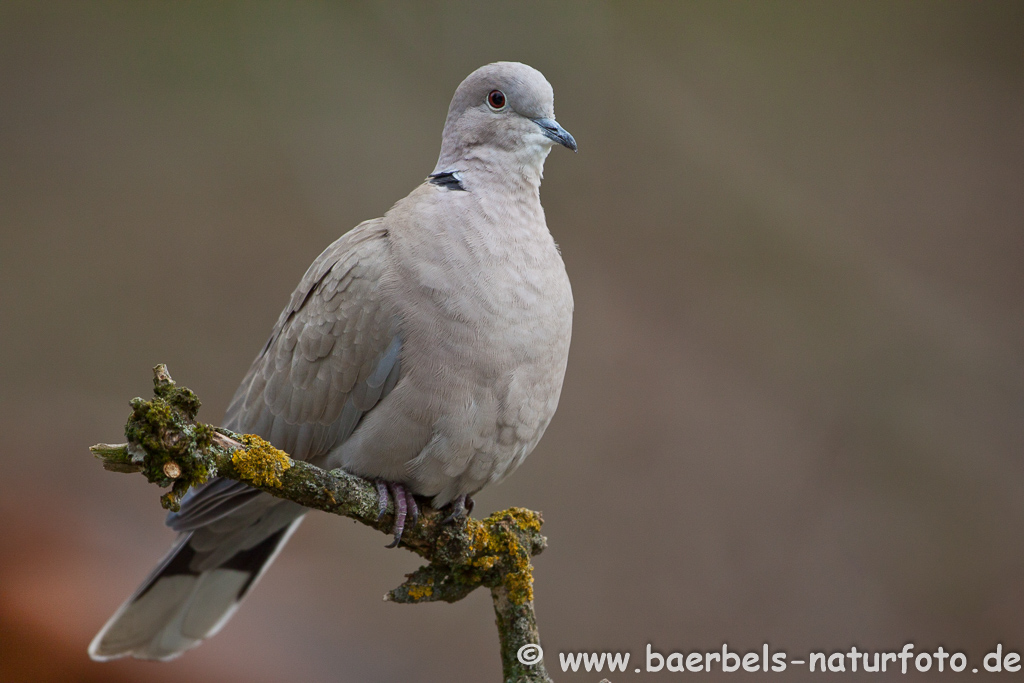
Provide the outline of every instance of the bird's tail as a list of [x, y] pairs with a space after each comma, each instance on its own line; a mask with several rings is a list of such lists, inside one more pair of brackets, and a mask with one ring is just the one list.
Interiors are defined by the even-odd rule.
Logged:
[[300, 516], [251, 547], [239, 551], [211, 568], [199, 568], [203, 563], [196, 561], [201, 551], [196, 548], [193, 532], [183, 532], [153, 573], [111, 618], [90, 644], [89, 654], [92, 659], [102, 661], [130, 655], [141, 659], [168, 660], [197, 645], [220, 630], [232, 615], [248, 592], [259, 579], [301, 521]]

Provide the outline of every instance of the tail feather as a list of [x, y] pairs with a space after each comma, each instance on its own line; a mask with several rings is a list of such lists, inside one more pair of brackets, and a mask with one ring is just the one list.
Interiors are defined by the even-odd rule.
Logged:
[[301, 521], [301, 516], [278, 529], [252, 547], [237, 552], [225, 561], [212, 568], [196, 569], [196, 551], [191, 544], [193, 532], [182, 534], [154, 572], [118, 610], [94, 639], [89, 648], [90, 658], [102, 661], [130, 655], [142, 659], [168, 660], [197, 645], [220, 630], [268, 567]]

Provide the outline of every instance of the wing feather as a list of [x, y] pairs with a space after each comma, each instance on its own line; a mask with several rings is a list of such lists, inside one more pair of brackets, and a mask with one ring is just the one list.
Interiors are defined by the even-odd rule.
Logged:
[[[351, 436], [363, 416], [383, 399], [398, 381], [402, 343], [398, 335], [394, 313], [385, 306], [379, 288], [388, 263], [387, 233], [378, 219], [360, 225], [329, 246], [309, 268], [280, 317], [270, 337], [238, 389], [226, 413], [224, 426], [237, 432], [259, 434], [297, 459], [316, 460]], [[252, 499], [252, 489], [233, 482], [227, 484], [215, 479], [185, 498], [181, 511], [170, 516], [168, 522], [177, 530], [192, 529], [222, 519], [228, 513]]]

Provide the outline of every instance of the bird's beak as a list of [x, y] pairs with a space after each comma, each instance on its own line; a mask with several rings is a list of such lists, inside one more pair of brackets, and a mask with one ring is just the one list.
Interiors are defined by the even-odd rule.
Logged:
[[558, 124], [554, 119], [548, 118], [531, 119], [541, 128], [545, 136], [557, 143], [562, 145], [576, 152], [577, 148], [576, 142], [572, 135]]

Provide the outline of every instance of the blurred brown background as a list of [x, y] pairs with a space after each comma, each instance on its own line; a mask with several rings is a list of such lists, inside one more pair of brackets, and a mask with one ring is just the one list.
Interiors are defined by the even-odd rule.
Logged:
[[997, 643], [1021, 652], [1024, 641], [1024, 3], [464, 3], [1, 3], [0, 13], [0, 681], [496, 681], [501, 674], [489, 597], [480, 591], [458, 605], [395, 606], [380, 597], [418, 564], [412, 554], [384, 551], [385, 538], [347, 521], [313, 513], [225, 632], [173, 663], [90, 663], [86, 643], [171, 544], [156, 490], [140, 479], [105, 473], [85, 449], [97, 441], [119, 441], [130, 397], [150, 394], [151, 366], [162, 361], [206, 402], [200, 417], [215, 422], [301, 275], [321, 249], [359, 221], [380, 215], [432, 170], [449, 99], [463, 76], [490, 60], [521, 60], [542, 70], [555, 87], [558, 118], [580, 143], [579, 155], [553, 150], [543, 191], [550, 226], [565, 255], [577, 302], [572, 356], [559, 412], [538, 450], [509, 481], [478, 496], [478, 515], [515, 504], [543, 510], [551, 548], [536, 561], [538, 610], [548, 665], [557, 680], [599, 681], [602, 675], [558, 673], [558, 651], [630, 650], [630, 673], [608, 676], [615, 682], [672, 676], [634, 675], [648, 641], [660, 650], [759, 649], [763, 641], [788, 652], [947, 647], [979, 659]]

